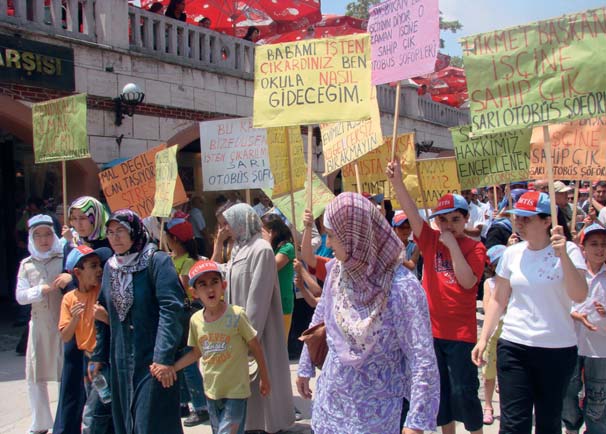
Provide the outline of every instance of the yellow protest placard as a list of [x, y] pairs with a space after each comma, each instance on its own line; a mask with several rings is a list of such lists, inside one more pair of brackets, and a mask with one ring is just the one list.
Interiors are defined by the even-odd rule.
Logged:
[[[385, 169], [391, 157], [391, 136], [384, 139], [383, 145], [365, 155], [361, 158], [357, 160], [360, 176], [361, 187], [360, 191], [373, 195], [380, 194], [384, 194], [384, 198], [391, 200], [394, 207], [398, 207], [392, 187], [385, 174]], [[414, 164], [414, 133], [409, 133], [398, 136], [396, 144], [396, 154], [401, 157], [403, 173], [405, 180], [413, 195], [418, 191], [418, 185], [415, 186], [416, 174], [416, 170]], [[357, 185], [354, 164], [351, 163], [343, 167], [342, 172], [343, 190], [357, 192]]]
[[274, 179], [273, 198], [288, 194], [291, 190], [289, 168], [289, 160], [288, 147], [286, 139], [288, 133], [292, 157], [293, 185], [292, 190], [297, 191], [304, 187], [306, 175], [306, 168], [303, 150], [303, 142], [301, 136], [301, 132], [299, 127], [277, 127], [277, 128], [267, 128], [267, 141], [269, 152], [269, 156], [271, 171]]
[[[166, 148], [166, 143], [157, 147], [101, 172], [98, 175], [104, 195], [112, 211], [125, 208], [133, 210], [142, 218], [149, 216], [154, 208], [154, 198], [156, 189], [155, 160], [155, 155]], [[179, 205], [188, 201], [181, 178], [177, 177], [174, 193], [173, 206]]]
[[255, 69], [253, 119], [255, 128], [313, 124], [324, 122], [354, 121], [370, 119], [371, 68], [370, 51], [370, 39], [368, 34], [358, 34], [341, 37], [314, 39], [287, 43], [256, 46], [255, 54]]
[[154, 207], [150, 215], [160, 217], [169, 217], [171, 212], [173, 201], [176, 182], [178, 174], [177, 158], [176, 157], [178, 146], [172, 146], [155, 154], [155, 173], [156, 179], [154, 201]]
[[[562, 180], [604, 180], [606, 176], [606, 117], [600, 117], [554, 125], [549, 125], [549, 133], [551, 140], [553, 168], [554, 178]], [[529, 179], [542, 179], [546, 177], [546, 160], [544, 146], [543, 127], [538, 127], [533, 129], [530, 145], [530, 162]]]
[[[425, 193], [426, 205], [429, 207], [435, 207], [439, 198], [448, 193], [455, 193], [460, 194], [461, 189], [457, 172], [457, 163], [454, 157], [445, 158], [418, 160], [419, 171], [421, 178], [421, 183]], [[416, 197], [417, 206], [421, 208], [423, 205], [420, 197]]]
[[380, 114], [378, 104], [376, 97], [376, 87], [373, 85], [372, 90], [370, 103], [371, 111], [371, 119], [364, 121], [353, 121], [333, 123], [321, 123], [320, 126], [322, 138], [322, 146], [325, 165], [324, 175], [327, 175], [356, 160], [371, 151], [382, 145], [383, 141]]

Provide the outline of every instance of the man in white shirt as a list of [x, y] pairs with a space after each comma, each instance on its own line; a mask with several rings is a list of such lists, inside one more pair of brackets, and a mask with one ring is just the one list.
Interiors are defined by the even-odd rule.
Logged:
[[[467, 236], [477, 241], [481, 241], [481, 236], [482, 230], [486, 222], [483, 209], [473, 202], [473, 195], [472, 190], [463, 190], [461, 194], [469, 204], [469, 218], [464, 231]], [[476, 191], [476, 201], [477, 199], [477, 189]]]

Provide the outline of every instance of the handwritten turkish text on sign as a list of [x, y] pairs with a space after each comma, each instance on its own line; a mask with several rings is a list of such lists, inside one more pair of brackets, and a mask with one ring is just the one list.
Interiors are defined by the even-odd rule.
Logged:
[[[606, 179], [606, 117], [601, 117], [555, 125], [549, 125], [552, 150], [553, 171], [555, 179], [568, 180], [584, 179], [597, 181]], [[535, 128], [532, 133], [531, 143], [530, 170], [529, 179], [546, 178], [546, 161], [544, 149], [543, 128]]]
[[325, 165], [325, 176], [356, 160], [372, 150], [380, 146], [383, 142], [383, 137], [381, 127], [380, 114], [376, 97], [376, 89], [373, 85], [371, 96], [371, 119], [364, 121], [330, 123], [324, 123], [320, 124], [322, 139], [322, 146]]
[[606, 57], [603, 49], [606, 42], [606, 7], [598, 9], [559, 17], [526, 25], [463, 38], [461, 42], [469, 91], [473, 133], [499, 132], [512, 129], [606, 115], [606, 75], [603, 70]]
[[389, 0], [372, 7], [369, 11], [369, 16], [368, 30], [371, 36], [372, 54], [372, 83], [377, 85], [401, 80], [433, 72], [440, 44], [439, 27], [439, 15], [438, 0]]
[[[368, 153], [361, 158], [357, 160], [361, 185], [360, 191], [373, 195], [380, 194], [384, 194], [385, 199], [390, 199], [394, 204], [395, 198], [391, 183], [388, 180], [385, 173], [385, 169], [391, 158], [391, 137], [385, 139], [383, 145], [376, 149]], [[343, 191], [358, 191], [354, 164], [351, 163], [343, 167], [342, 172]], [[396, 155], [405, 155], [410, 148], [414, 149], [414, 133], [399, 135], [396, 142]], [[414, 175], [414, 173], [406, 173], [403, 175]]]
[[178, 168], [176, 155], [179, 146], [172, 146], [155, 154], [155, 165], [156, 185], [154, 199], [154, 207], [150, 215], [160, 217], [169, 217], [171, 212], [176, 182], [178, 175]]
[[[165, 150], [167, 145], [163, 144], [131, 159], [99, 173], [101, 187], [112, 211], [128, 208], [136, 212], [142, 218], [149, 216], [154, 208], [154, 199], [156, 187], [155, 156], [159, 151]], [[177, 176], [172, 205], [178, 205], [188, 201], [181, 179]]]
[[518, 181], [526, 181], [529, 177], [529, 160], [531, 129], [523, 129], [480, 136], [470, 137], [471, 125], [451, 128], [452, 137], [457, 164], [459, 179], [462, 190]]
[[[460, 193], [461, 189], [457, 174], [457, 165], [456, 158], [449, 158], [417, 160], [421, 181], [425, 195], [426, 203], [428, 207], [435, 207], [439, 198], [448, 193]], [[417, 197], [417, 206], [423, 207], [420, 197]]]
[[86, 158], [90, 157], [88, 145], [87, 126], [87, 116], [86, 93], [34, 104], [32, 108], [32, 123], [35, 159], [35, 163], [43, 163]]
[[204, 122], [200, 122], [200, 137], [203, 178], [203, 191], [217, 191], [273, 187], [273, 178], [270, 170], [266, 131], [262, 129], [257, 129], [253, 127], [251, 118], [238, 118]]
[[[275, 198], [303, 188], [305, 184], [306, 174], [306, 167], [304, 159], [303, 144], [300, 127], [277, 127], [267, 129], [267, 140], [269, 148], [271, 170], [274, 178], [274, 185], [271, 197]], [[289, 168], [289, 151], [286, 139], [287, 133], [292, 157], [293, 186], [291, 187]]]
[[254, 127], [271, 127], [369, 119], [370, 115], [370, 41], [368, 33], [341, 37], [307, 40], [289, 43], [256, 46], [255, 59], [254, 106]]

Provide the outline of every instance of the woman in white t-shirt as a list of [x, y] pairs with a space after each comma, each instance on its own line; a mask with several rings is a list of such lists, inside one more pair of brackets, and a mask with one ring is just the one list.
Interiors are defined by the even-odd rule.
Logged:
[[563, 396], [576, 361], [577, 343], [573, 322], [570, 316], [572, 302], [581, 302], [587, 297], [587, 285], [584, 275], [586, 267], [581, 251], [574, 243], [566, 241], [561, 227], [557, 226], [550, 237], [551, 218], [549, 197], [545, 193], [529, 192], [522, 195], [510, 213], [515, 214], [515, 228], [523, 241], [506, 249], [497, 269], [495, 292], [489, 305], [481, 335], [472, 353], [472, 359], [478, 366], [482, 364], [482, 355], [489, 339], [505, 309], [502, 333], [497, 345], [497, 368], [500, 387], [501, 411], [500, 434], [522, 434], [531, 432], [533, 423], [533, 407], [535, 412], [537, 433], [560, 433]]

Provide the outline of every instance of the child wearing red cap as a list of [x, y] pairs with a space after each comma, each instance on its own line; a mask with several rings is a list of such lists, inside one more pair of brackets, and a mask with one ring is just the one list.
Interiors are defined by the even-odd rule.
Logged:
[[481, 433], [483, 425], [482, 407], [478, 396], [479, 382], [477, 370], [469, 357], [477, 338], [476, 321], [476, 298], [486, 259], [486, 250], [481, 242], [475, 241], [465, 235], [465, 227], [469, 217], [467, 200], [458, 194], [448, 194], [440, 198], [430, 218], [434, 218], [439, 230], [432, 229], [422, 218], [414, 201], [404, 185], [399, 161], [395, 160], [387, 164], [386, 173], [392, 184], [397, 198], [407, 216], [424, 261], [422, 283], [428, 299], [435, 349], [440, 375], [441, 392], [437, 423], [444, 433], [455, 433], [455, 420], [463, 422], [467, 430], [473, 433]]
[[[189, 303], [186, 303], [186, 311], [188, 315], [192, 315], [194, 311], [200, 308], [198, 301], [193, 299], [188, 282], [188, 275], [191, 268], [198, 259], [197, 244], [195, 240], [193, 226], [188, 220], [188, 214], [178, 211], [166, 222], [164, 227], [167, 243], [172, 255], [172, 260], [183, 286], [186, 290]], [[187, 418], [182, 423], [187, 427], [196, 426], [208, 420], [207, 404], [205, 399], [203, 382], [201, 374], [197, 366], [192, 365], [185, 368], [180, 386], [182, 390], [181, 397], [181, 414]], [[184, 354], [189, 351], [191, 347], [186, 347], [180, 350], [180, 355]], [[194, 411], [190, 413], [188, 401], [191, 401]]]
[[204, 308], [191, 316], [188, 344], [194, 349], [177, 361], [172, 368], [171, 379], [164, 378], [161, 371], [152, 368], [152, 374], [167, 387], [175, 377], [175, 372], [195, 363], [202, 357], [202, 367], [211, 425], [214, 433], [244, 433], [247, 399], [250, 395], [250, 372], [248, 352], [252, 353], [257, 363], [260, 377], [259, 389], [262, 396], [267, 396], [270, 392], [269, 377], [262, 348], [257, 338], [257, 333], [250, 323], [243, 308], [225, 303], [224, 296], [226, 285], [219, 267], [214, 261], [203, 260], [197, 262], [191, 269], [189, 275], [195, 296], [203, 302]]

